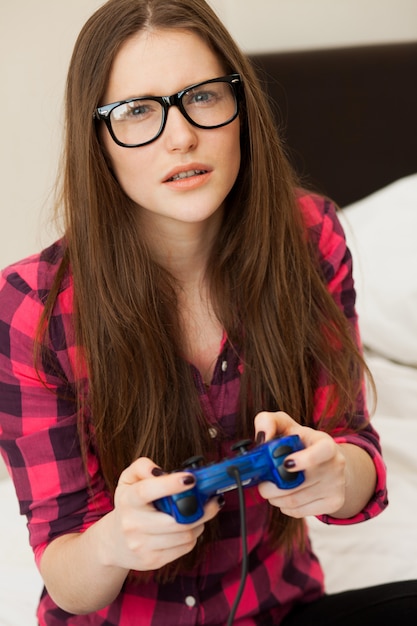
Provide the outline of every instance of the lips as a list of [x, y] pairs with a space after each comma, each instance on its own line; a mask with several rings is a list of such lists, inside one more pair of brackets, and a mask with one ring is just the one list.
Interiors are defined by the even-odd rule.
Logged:
[[192, 170], [182, 171], [177, 173], [168, 178], [167, 181], [168, 182], [179, 180], [192, 177], [193, 176], [198, 176], [207, 173], [207, 170], [199, 169], [190, 169]]
[[188, 179], [202, 176], [211, 172], [211, 168], [206, 165], [202, 163], [187, 163], [189, 164], [180, 165], [174, 168], [166, 174], [162, 182], [168, 183], [182, 181], [184, 181]]

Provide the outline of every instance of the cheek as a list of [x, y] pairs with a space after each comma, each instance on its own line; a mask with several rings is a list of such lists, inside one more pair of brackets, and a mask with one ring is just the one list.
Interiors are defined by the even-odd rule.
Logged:
[[231, 186], [233, 186], [239, 172], [241, 160], [240, 137], [240, 125], [235, 123], [239, 121], [237, 119], [231, 126], [230, 131], [231, 131], [227, 138], [223, 143], [222, 149], [219, 153], [223, 155], [223, 159], [225, 170], [233, 181]]
[[121, 183], [120, 179], [125, 177], [128, 173], [132, 162], [136, 159], [132, 159], [134, 149], [123, 148], [114, 142], [103, 123], [100, 134], [100, 139], [106, 161], [116, 177], [119, 181]]
[[122, 162], [118, 161], [113, 163], [113, 173], [119, 185], [126, 195], [137, 204], [146, 204], [151, 188], [151, 175], [149, 171], [149, 163], [142, 163]]
[[133, 149], [124, 148], [114, 143], [111, 138], [103, 140], [103, 147], [106, 160], [110, 169], [121, 187], [126, 194], [131, 197], [135, 188], [143, 186], [150, 177], [149, 169], [152, 159]]

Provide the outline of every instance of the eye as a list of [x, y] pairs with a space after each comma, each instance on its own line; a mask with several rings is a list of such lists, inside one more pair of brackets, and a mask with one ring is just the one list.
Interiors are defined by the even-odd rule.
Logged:
[[118, 122], [129, 121], [129, 122], [133, 121], [138, 122], [148, 120], [160, 115], [160, 106], [157, 102], [150, 100], [136, 100], [124, 104], [114, 109], [112, 113], [113, 121]]
[[209, 89], [206, 87], [190, 91], [186, 94], [184, 98], [184, 102], [185, 106], [206, 106], [213, 105], [217, 103], [219, 98], [219, 94], [218, 90], [214, 89]]
[[137, 117], [144, 116], [147, 112], [148, 111], [147, 107], [141, 104], [141, 105], [134, 106], [129, 108], [127, 112], [127, 115], [131, 117]]

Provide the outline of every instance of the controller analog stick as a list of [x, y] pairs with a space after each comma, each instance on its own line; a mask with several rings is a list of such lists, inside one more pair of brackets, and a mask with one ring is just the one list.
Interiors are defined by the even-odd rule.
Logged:
[[176, 500], [176, 507], [180, 514], [185, 517], [190, 517], [194, 515], [197, 511], [198, 507], [198, 501], [195, 495], [187, 495]]
[[293, 481], [297, 478], [299, 473], [297, 472], [288, 472], [282, 464], [278, 466], [277, 470], [279, 474], [284, 481], [289, 482]]
[[[278, 473], [284, 481], [289, 482], [294, 481], [298, 476], [298, 472], [288, 472], [281, 463], [277, 468]], [[276, 460], [278, 457], [286, 456], [294, 451], [290, 446], [284, 445], [278, 445], [273, 452], [272, 455]]]
[[283, 446], [278, 445], [273, 451], [272, 455], [275, 459], [285, 455], [287, 455], [293, 452], [293, 448], [290, 448], [292, 447], [285, 445], [281, 445]]
[[189, 458], [181, 464], [183, 469], [188, 468], [196, 469], [201, 465], [204, 460], [204, 456], [194, 456]]
[[231, 446], [231, 450], [234, 452], [238, 452], [243, 453], [247, 451], [252, 445], [253, 441], [249, 439], [245, 439], [237, 442]]

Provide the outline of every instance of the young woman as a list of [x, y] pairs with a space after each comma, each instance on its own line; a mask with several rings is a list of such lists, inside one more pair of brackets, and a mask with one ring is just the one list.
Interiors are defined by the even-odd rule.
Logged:
[[[416, 611], [416, 584], [408, 583], [335, 597], [324, 596], [323, 573], [311, 549], [303, 518], [313, 514], [328, 523], [355, 523], [376, 515], [386, 507], [385, 471], [377, 435], [369, 422], [364, 396], [364, 366], [358, 338], [350, 257], [333, 205], [323, 198], [300, 191], [280, 145], [264, 95], [249, 64], [204, 0], [110, 0], [91, 17], [78, 38], [69, 70], [66, 105], [66, 140], [61, 203], [66, 218], [63, 238], [41, 253], [3, 271], [0, 296], [0, 444], [15, 485], [22, 512], [27, 515], [30, 539], [45, 585], [37, 616], [40, 625], [134, 625], [242, 624], [329, 624], [376, 623], [377, 615], [401, 614], [403, 625]], [[261, 442], [290, 433], [299, 435], [305, 448], [286, 457], [287, 471], [305, 471], [305, 481], [294, 489], [282, 490], [270, 481], [244, 491], [249, 573], [239, 604], [232, 609], [241, 580], [242, 560], [238, 497], [234, 491], [208, 501], [203, 518], [185, 525], [155, 508], [154, 500], [191, 489], [193, 476], [178, 469], [187, 458], [202, 454], [208, 463], [229, 456], [232, 443], [245, 437]]]

